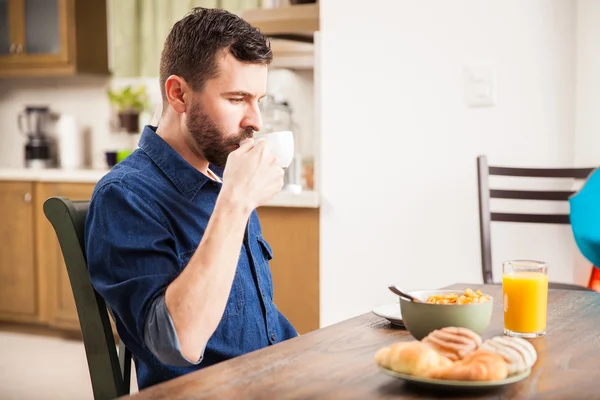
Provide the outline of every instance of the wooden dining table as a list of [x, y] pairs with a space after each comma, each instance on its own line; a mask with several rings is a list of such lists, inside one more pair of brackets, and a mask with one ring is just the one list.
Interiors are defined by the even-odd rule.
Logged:
[[[463, 392], [422, 387], [382, 373], [374, 363], [374, 355], [378, 349], [399, 341], [415, 340], [406, 330], [392, 326], [386, 319], [367, 313], [272, 346], [238, 357], [145, 389], [128, 397], [132, 400], [179, 399], [412, 399], [466, 398], [485, 399], [600, 399], [600, 293], [549, 289], [548, 299], [547, 332], [545, 336], [529, 340], [537, 348], [538, 358], [529, 377], [513, 384], [491, 390]], [[491, 323], [482, 336], [486, 338], [503, 334], [502, 294], [500, 285], [453, 284], [447, 288], [460, 290], [468, 288], [479, 289], [495, 298]]]

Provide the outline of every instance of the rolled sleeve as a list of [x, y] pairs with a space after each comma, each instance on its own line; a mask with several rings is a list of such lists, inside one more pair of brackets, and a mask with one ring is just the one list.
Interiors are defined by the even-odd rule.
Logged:
[[160, 211], [122, 182], [109, 182], [97, 189], [92, 198], [86, 221], [85, 243], [88, 266], [93, 286], [104, 299], [117, 318], [117, 329], [125, 329], [129, 335], [138, 345], [148, 349], [161, 361], [174, 361], [176, 365], [186, 361], [188, 366], [193, 364], [183, 358], [178, 360], [175, 355], [178, 351], [181, 356], [176, 334], [164, 302], [164, 294], [167, 287], [180, 273], [180, 266], [173, 235]]
[[187, 367], [200, 364], [204, 354], [204, 348], [199, 360], [193, 362], [186, 358], [181, 352], [180, 343], [169, 312], [166, 306], [165, 297], [160, 295], [155, 301], [153, 306], [150, 310], [146, 321], [145, 330], [145, 343], [152, 353], [164, 364], [179, 367]]

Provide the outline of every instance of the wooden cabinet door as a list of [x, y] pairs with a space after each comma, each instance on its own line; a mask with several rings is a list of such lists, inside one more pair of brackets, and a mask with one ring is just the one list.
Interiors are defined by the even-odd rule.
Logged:
[[16, 182], [2, 181], [0, 185], [0, 318], [5, 320], [24, 321], [34, 321], [38, 318], [37, 297], [37, 287], [34, 252], [34, 214], [32, 201], [33, 197], [33, 186], [31, 182]]
[[7, 62], [12, 54], [16, 51], [16, 47], [18, 31], [17, 25], [14, 23], [15, 11], [17, 10], [18, 4], [16, 0], [0, 0], [0, 64]]
[[15, 69], [26, 67], [44, 68], [44, 66], [67, 65], [69, 58], [69, 30], [72, 24], [69, 23], [69, 7], [73, 7], [70, 0], [0, 0], [0, 20], [5, 13], [10, 20], [6, 28], [0, 28], [0, 34], [4, 30], [8, 31], [8, 46], [8, 50], [4, 48], [6, 39], [0, 38], [0, 68]]
[[43, 288], [41, 298], [45, 299], [43, 306], [42, 304], [44, 320], [51, 325], [65, 329], [80, 330], [78, 316], [64, 260], [56, 234], [52, 226], [43, 214], [43, 202], [48, 198], [54, 196], [62, 196], [74, 200], [90, 200], [95, 185], [84, 183], [38, 183], [36, 210], [40, 210], [37, 227], [38, 241], [37, 251], [40, 262], [40, 270], [43, 281]]
[[274, 257], [270, 264], [274, 289], [274, 302], [283, 315], [288, 319], [300, 334], [304, 334], [319, 328], [320, 320], [319, 258], [319, 209], [272, 207], [260, 207], [258, 211], [264, 237], [272, 247]]
[[17, 49], [16, 59], [22, 58], [28, 64], [68, 62], [69, 58], [68, 31], [71, 24], [68, 14], [69, 0], [20, 0], [22, 4], [23, 23], [21, 33], [20, 48]]
[[106, 0], [0, 0], [0, 77], [27, 76], [53, 76], [58, 75], [69, 76], [81, 73], [108, 74], [108, 62]]

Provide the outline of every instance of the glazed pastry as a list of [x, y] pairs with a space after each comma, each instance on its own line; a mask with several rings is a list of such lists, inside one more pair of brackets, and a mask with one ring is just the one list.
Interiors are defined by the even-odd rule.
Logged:
[[508, 365], [508, 374], [511, 375], [520, 373], [532, 367], [537, 360], [537, 353], [533, 345], [525, 339], [505, 336], [497, 336], [484, 342], [480, 348], [484, 350], [496, 353], [502, 356]]
[[432, 332], [421, 341], [429, 344], [440, 354], [454, 361], [460, 360], [468, 354], [478, 349], [482, 342], [482, 338], [478, 334], [467, 328], [455, 327], [446, 327]]
[[468, 354], [462, 359], [445, 368], [430, 370], [426, 377], [434, 379], [456, 380], [463, 381], [495, 381], [505, 379], [508, 375], [508, 365], [500, 355], [482, 350], [478, 350]]
[[417, 341], [411, 341], [409, 342], [400, 342], [381, 349], [376, 353], [375, 358], [376, 363], [385, 368], [401, 373], [409, 374], [417, 376], [424, 376], [430, 371], [446, 368], [452, 366], [452, 361], [441, 355], [430, 346], [428, 344]]

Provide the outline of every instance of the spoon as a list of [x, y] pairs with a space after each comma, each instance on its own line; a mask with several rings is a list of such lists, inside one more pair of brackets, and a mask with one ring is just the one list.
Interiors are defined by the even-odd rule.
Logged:
[[401, 297], [412, 302], [420, 302], [420, 301], [412, 296], [405, 293], [399, 289], [395, 286], [388, 286], [389, 290]]

